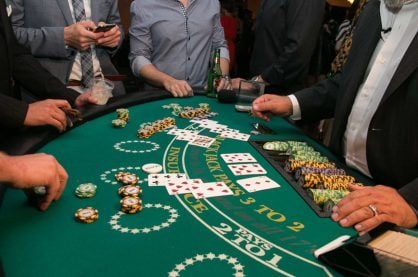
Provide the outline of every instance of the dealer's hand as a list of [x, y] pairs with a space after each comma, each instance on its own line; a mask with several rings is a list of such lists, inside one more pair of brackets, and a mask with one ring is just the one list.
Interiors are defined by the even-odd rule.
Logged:
[[[102, 32], [102, 36], [98, 39], [97, 38], [96, 44], [99, 45], [106, 47], [113, 48], [117, 47], [118, 46], [121, 39], [121, 33], [118, 25], [117, 25], [114, 27], [106, 32]], [[101, 26], [99, 25], [105, 22], [101, 22], [97, 25]]]
[[417, 218], [411, 207], [397, 191], [391, 187], [380, 185], [369, 187], [365, 187], [354, 185], [350, 186], [351, 193], [349, 194], [333, 207], [333, 213], [330, 217], [342, 226], [347, 227], [353, 226], [361, 235], [371, 230], [384, 222], [388, 222], [393, 223], [401, 227], [411, 228], [417, 225]]
[[287, 96], [283, 96], [266, 94], [259, 97], [253, 101], [252, 108], [252, 112], [254, 116], [261, 118], [267, 121], [269, 121], [272, 115], [282, 116], [282, 117], [291, 115], [293, 110], [291, 101]]
[[37, 154], [18, 156], [10, 156], [0, 153], [0, 163], [3, 170], [0, 170], [0, 180], [9, 183], [12, 187], [20, 189], [27, 189], [39, 186], [45, 186], [47, 193], [42, 197], [38, 203], [38, 208], [43, 211], [48, 208], [52, 201], [58, 200], [61, 196], [65, 188], [68, 178], [68, 174], [53, 156], [44, 154]]
[[55, 127], [61, 132], [65, 130], [67, 126], [67, 120], [66, 115], [62, 109], [64, 108], [69, 109], [71, 108], [70, 104], [66, 100], [62, 100], [48, 99], [49, 100], [38, 101], [30, 104], [24, 121], [24, 126], [37, 126], [50, 125]]
[[169, 91], [174, 97], [186, 97], [191, 96], [193, 95], [193, 91], [191, 87], [188, 83], [188, 82], [184, 80], [180, 80], [172, 78], [169, 78], [163, 82], [163, 87], [164, 85], [165, 90]]

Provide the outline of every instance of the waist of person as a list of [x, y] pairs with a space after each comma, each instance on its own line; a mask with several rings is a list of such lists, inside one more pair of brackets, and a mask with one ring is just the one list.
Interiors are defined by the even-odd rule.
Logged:
[[[112, 81], [122, 81], [127, 77], [124, 75], [104, 75], [103, 78]], [[74, 80], [72, 79], [67, 82], [67, 86], [82, 86], [82, 84], [81, 80]], [[96, 77], [98, 78], [102, 77], [100, 76]]]

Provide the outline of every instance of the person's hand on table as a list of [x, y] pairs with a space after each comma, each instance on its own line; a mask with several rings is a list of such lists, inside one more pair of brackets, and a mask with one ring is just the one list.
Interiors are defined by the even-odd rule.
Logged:
[[102, 37], [104, 33], [94, 33], [93, 30], [97, 27], [95, 23], [91, 21], [81, 21], [65, 27], [64, 28], [64, 43], [67, 45], [79, 50], [87, 50], [90, 45], [94, 44]]
[[410, 228], [417, 226], [417, 216], [411, 207], [398, 192], [398, 191], [390, 187], [382, 185], [372, 186], [374, 187], [351, 185], [350, 187], [351, 193], [346, 196], [333, 207], [332, 219], [337, 222], [343, 227], [347, 227], [354, 226], [355, 230], [361, 235], [373, 229], [384, 222], [389, 222], [401, 227]]
[[231, 80], [229, 76], [225, 75], [226, 76], [222, 76], [220, 79], [217, 89], [218, 93], [221, 90], [232, 90], [232, 84]]
[[42, 186], [46, 187], [46, 194], [37, 203], [40, 210], [44, 211], [48, 208], [52, 201], [57, 201], [61, 196], [65, 188], [68, 178], [68, 174], [53, 156], [45, 154], [35, 154], [19, 156], [10, 156], [0, 153], [0, 164], [2, 169], [0, 169], [0, 181], [8, 183], [14, 188], [27, 190], [37, 186]]
[[164, 85], [165, 90], [169, 91], [174, 97], [186, 97], [191, 96], [193, 95], [193, 91], [190, 85], [184, 80], [178, 80], [173, 78], [169, 78], [169, 79], [163, 82], [163, 87]]
[[81, 107], [90, 104], [97, 104], [98, 100], [97, 98], [93, 96], [91, 91], [86, 91], [78, 96], [75, 101], [75, 105], [78, 107]]
[[292, 104], [290, 99], [286, 96], [273, 95], [269, 94], [265, 94], [255, 99], [252, 104], [252, 114], [257, 117], [269, 121], [272, 115], [282, 116], [283, 117], [291, 115], [293, 110]]
[[[118, 25], [117, 25], [108, 31], [100, 33], [103, 35], [98, 39], [96, 40], [96, 44], [102, 46], [112, 48], [114, 48], [118, 46], [121, 38], [121, 33]], [[105, 23], [103, 22], [99, 22], [98, 26]]]
[[244, 80], [246, 79], [238, 78], [233, 78], [231, 81], [232, 88], [235, 89], [239, 89], [240, 85], [240, 83], [243, 79]]
[[69, 103], [65, 100], [48, 99], [48, 100], [39, 101], [29, 104], [29, 105], [24, 122], [24, 126], [37, 126], [50, 125], [56, 128], [61, 132], [65, 131], [67, 124], [67, 118], [65, 113], [62, 109], [70, 109], [71, 107]]

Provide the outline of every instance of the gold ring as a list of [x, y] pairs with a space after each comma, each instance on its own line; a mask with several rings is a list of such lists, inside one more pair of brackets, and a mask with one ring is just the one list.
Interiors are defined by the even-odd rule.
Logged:
[[377, 216], [378, 215], [378, 211], [377, 207], [371, 204], [367, 206], [369, 207], [369, 209], [373, 212], [373, 216]]

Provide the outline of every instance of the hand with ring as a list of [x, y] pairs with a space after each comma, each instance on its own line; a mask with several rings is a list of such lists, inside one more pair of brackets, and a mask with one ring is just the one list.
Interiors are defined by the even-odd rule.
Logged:
[[388, 222], [393, 223], [401, 227], [411, 228], [417, 225], [418, 219], [413, 209], [399, 193], [396, 189], [386, 186], [381, 185], [364, 187], [355, 185], [350, 186], [351, 193], [344, 198], [333, 207], [332, 219], [337, 222], [343, 227], [349, 227], [354, 226], [355, 230], [361, 235], [373, 229], [384, 222]]

